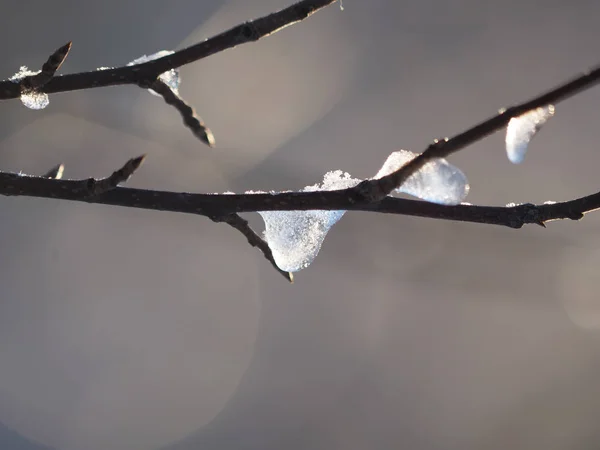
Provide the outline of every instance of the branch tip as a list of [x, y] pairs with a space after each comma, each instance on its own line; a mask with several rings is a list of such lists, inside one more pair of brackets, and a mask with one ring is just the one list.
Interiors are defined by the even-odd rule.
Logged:
[[45, 82], [47, 82], [53, 77], [55, 73], [60, 67], [66, 58], [70, 50], [72, 45], [71, 40], [68, 43], [62, 46], [53, 53], [43, 65], [42, 68], [41, 75], [43, 74], [45, 78], [47, 78]]
[[572, 220], [577, 221], [581, 220], [584, 216], [583, 212], [579, 211], [575, 211], [573, 212], [572, 212], [569, 218]]
[[26, 77], [21, 80], [19, 84], [21, 90], [26, 90], [37, 89], [43, 87], [51, 80], [66, 58], [70, 50], [72, 43], [70, 40], [68, 43], [62, 46], [53, 53], [43, 65], [41, 71], [35, 75]]
[[142, 165], [145, 160], [147, 155], [145, 154], [144, 154], [137, 157], [131, 159], [126, 165], [130, 163], [132, 167], [131, 172], [132, 173], [136, 170]]
[[194, 135], [204, 143], [210, 147], [215, 147], [215, 140], [214, 136], [210, 130], [196, 113], [193, 107], [188, 104], [178, 93], [172, 90], [170, 86], [160, 79], [157, 79], [149, 85], [151, 90], [161, 95], [164, 101], [175, 108], [180, 114], [186, 127], [190, 129]]
[[292, 273], [283, 270], [278, 267], [274, 259], [271, 249], [266, 241], [250, 227], [248, 221], [236, 213], [231, 213], [224, 215], [208, 215], [209, 218], [215, 222], [225, 222], [237, 230], [244, 235], [251, 246], [256, 247], [263, 253], [263, 255], [282, 276], [292, 284], [294, 279]]
[[46, 178], [56, 179], [57, 180], [62, 179], [62, 178], [64, 171], [64, 163], [63, 165], [62, 163], [57, 165], [51, 169], [43, 175], [42, 176]]
[[209, 128], [205, 127], [202, 128], [197, 130], [194, 130], [194, 134], [203, 142], [207, 145], [212, 148], [215, 148], [215, 139], [213, 134]]
[[127, 161], [123, 166], [108, 177], [100, 179], [91, 178], [85, 181], [84, 192], [84, 198], [94, 197], [103, 194], [116, 188], [120, 184], [126, 182], [131, 176], [140, 166], [147, 155], [141, 155]]
[[72, 45], [72, 41], [69, 41], [68, 43], [62, 46], [53, 53], [42, 67], [42, 72], [51, 73], [50, 76], [53, 76], [54, 74], [60, 67], [68, 55]]

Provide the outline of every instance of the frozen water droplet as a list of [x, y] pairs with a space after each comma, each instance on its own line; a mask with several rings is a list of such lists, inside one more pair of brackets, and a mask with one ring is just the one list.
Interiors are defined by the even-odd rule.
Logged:
[[[20, 97], [22, 104], [27, 107], [35, 110], [44, 109], [49, 103], [49, 99], [48, 94], [31, 89], [27, 90], [23, 90]], [[15, 83], [19, 83], [23, 78], [36, 75], [42, 71], [31, 71], [25, 66], [21, 66], [19, 71], [9, 78], [9, 80]]]
[[[158, 78], [170, 87], [172, 91], [178, 94], [178, 90], [180, 83], [179, 69], [173, 69], [159, 75]], [[144, 55], [134, 60], [127, 64], [129, 66], [140, 64], [154, 60], [175, 53], [172, 51], [163, 50], [150, 55]], [[151, 89], [148, 89], [153, 95], [160, 96], [160, 95]]]
[[510, 161], [515, 164], [521, 163], [524, 159], [529, 143], [534, 136], [541, 128], [555, 113], [555, 108], [552, 104], [547, 106], [537, 108], [517, 117], [511, 119], [508, 124], [507, 128], [505, 141], [507, 154]]
[[49, 98], [47, 94], [42, 92], [33, 90], [22, 93], [20, 99], [23, 105], [31, 109], [38, 110], [43, 109], [48, 106], [49, 102]]
[[[339, 221], [346, 211], [342, 210], [329, 211], [313, 210], [305, 211], [258, 211], [265, 223], [265, 229], [264, 236], [270, 247], [277, 266], [284, 271], [294, 272], [309, 266], [316, 257], [329, 230]], [[355, 179], [348, 174], [338, 170], [327, 173], [324, 177], [323, 183], [305, 187], [302, 192], [336, 190], [352, 187], [358, 184], [361, 180]]]
[[[448, 205], [460, 204], [467, 197], [470, 187], [467, 178], [461, 170], [444, 159], [440, 158], [427, 163], [418, 171], [409, 177], [401, 187], [397, 189], [397, 192], [408, 194], [430, 202]], [[400, 149], [389, 156], [375, 177], [377, 179], [392, 173], [416, 157], [416, 153]]]

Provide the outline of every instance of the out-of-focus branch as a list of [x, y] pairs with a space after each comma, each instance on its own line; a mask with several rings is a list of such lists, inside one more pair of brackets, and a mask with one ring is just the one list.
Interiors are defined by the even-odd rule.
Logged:
[[48, 94], [109, 86], [133, 84], [145, 88], [150, 88], [162, 95], [167, 104], [174, 106], [182, 116], [185, 125], [190, 128], [195, 136], [212, 148], [215, 144], [214, 136], [195, 113], [194, 109], [158, 78], [161, 74], [241, 44], [258, 40], [294, 23], [304, 20], [315, 12], [335, 2], [337, 0], [302, 0], [282, 10], [254, 20], [246, 22], [202, 42], [160, 58], [154, 59], [143, 63], [102, 70], [97, 70], [60, 76], [53, 76], [66, 57], [71, 47], [71, 42], [56, 50], [43, 66], [40, 73], [24, 77], [17, 83], [9, 80], [0, 82], [0, 100], [20, 98], [21, 94], [34, 90]]
[[[317, 11], [333, 3], [338, 0], [302, 0], [284, 9], [260, 18], [243, 23], [204, 41], [166, 56], [137, 65], [120, 67], [104, 70], [97, 70], [54, 77], [39, 89], [48, 94], [109, 86], [133, 84], [138, 85], [150, 85], [161, 74], [170, 70], [186, 65], [227, 49], [246, 43], [256, 41], [277, 32], [281, 29], [305, 19]], [[10, 81], [0, 81], [0, 100], [13, 99], [20, 97], [21, 92], [18, 86]]]

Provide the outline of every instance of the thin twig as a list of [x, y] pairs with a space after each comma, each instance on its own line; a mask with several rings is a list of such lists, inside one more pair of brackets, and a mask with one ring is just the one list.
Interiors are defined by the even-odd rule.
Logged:
[[[97, 196], [116, 188], [118, 184], [125, 181], [142, 163], [144, 156], [129, 160], [122, 168], [116, 171], [110, 176], [104, 179], [94, 180], [93, 185], [94, 193], [86, 192], [82, 192], [81, 185], [85, 183], [85, 189], [90, 188], [90, 180], [66, 180], [70, 190], [80, 196], [79, 200], [87, 202], [93, 202], [92, 198], [97, 198]], [[251, 246], [256, 247], [262, 252], [264, 256], [282, 276], [291, 283], [293, 283], [293, 274], [282, 270], [278, 267], [275, 261], [271, 250], [267, 242], [258, 235], [250, 226], [248, 222], [236, 213], [232, 213], [224, 216], [217, 216], [209, 217], [215, 222], [222, 222], [226, 223], [243, 234]], [[60, 180], [64, 172], [64, 165], [60, 164], [47, 171], [42, 177], [54, 180]], [[19, 178], [36, 178], [26, 175], [20, 174]]]
[[91, 178], [87, 180], [84, 193], [84, 197], [92, 197], [104, 194], [105, 193], [116, 188], [120, 184], [126, 182], [129, 178], [141, 165], [145, 159], [145, 155], [142, 155], [129, 160], [119, 169], [113, 172], [109, 177], [98, 179]]
[[277, 265], [275, 261], [271, 250], [267, 242], [263, 239], [252, 229], [247, 221], [236, 213], [223, 216], [219, 218], [211, 217], [212, 220], [216, 222], [225, 222], [242, 233], [246, 237], [249, 245], [259, 248], [265, 257], [279, 273], [291, 283], [294, 281], [293, 273], [281, 270]]
[[162, 83], [158, 78], [161, 74], [230, 48], [246, 43], [256, 41], [294, 23], [304, 20], [315, 12], [335, 2], [337, 0], [303, 0], [272, 14], [244, 23], [204, 41], [166, 56], [143, 63], [102, 70], [97, 70], [55, 77], [55, 73], [66, 57], [71, 47], [71, 42], [60, 48], [47, 60], [39, 74], [23, 78], [19, 83], [8, 81], [0, 81], [0, 100], [19, 98], [23, 92], [36, 90], [47, 94], [118, 85], [134, 84], [143, 87], [156, 86], [154, 90], [160, 93], [167, 103], [175, 107], [181, 115], [186, 126], [200, 139], [209, 146], [214, 147], [214, 136], [188, 104], [175, 93], [156, 83]]
[[[211, 55], [242, 44], [255, 41], [272, 34], [285, 27], [305, 19], [317, 11], [333, 3], [338, 0], [303, 0], [277, 12], [239, 25], [204, 41], [161, 58], [133, 66], [126, 66], [104, 70], [98, 70], [54, 77], [39, 90], [48, 94], [109, 86], [133, 84], [138, 85], [149, 85], [161, 74], [169, 70], [183, 66], [207, 57]], [[21, 94], [17, 84], [4, 80], [0, 84], [0, 100], [19, 98]]]
[[[125, 182], [141, 165], [145, 158], [145, 154], [129, 160], [120, 168], [107, 177], [98, 179], [92, 178], [77, 180], [62, 180], [64, 166], [59, 164], [40, 177], [23, 174], [0, 172], [0, 177], [10, 181], [0, 187], [4, 191], [3, 195], [27, 195], [15, 187], [23, 182], [33, 188], [33, 197], [56, 198], [63, 198], [67, 197], [72, 200], [92, 202], [94, 198], [98, 198]], [[42, 180], [51, 183], [45, 186], [37, 184]], [[62, 195], [56, 191], [61, 189], [69, 192]], [[52, 191], [52, 195], [44, 195], [46, 189], [48, 194]]]
[[436, 158], [444, 158], [506, 127], [510, 119], [521, 115], [536, 108], [551, 104], [556, 104], [596, 85], [600, 80], [600, 66], [588, 71], [580, 76], [530, 100], [502, 111], [496, 115], [451, 138], [436, 139], [425, 151], [396, 171], [379, 179], [373, 180], [366, 180], [355, 187], [348, 190], [355, 200], [372, 202], [380, 200], [405, 182], [410, 176], [421, 168], [429, 161]]
[[186, 127], [190, 129], [194, 135], [210, 147], [215, 147], [215, 140], [213, 135], [209, 128], [204, 123], [200, 117], [196, 113], [193, 107], [189, 105], [175, 92], [165, 83], [162, 80], [158, 79], [151, 84], [150, 88], [162, 96], [166, 103], [175, 107], [180, 114]]

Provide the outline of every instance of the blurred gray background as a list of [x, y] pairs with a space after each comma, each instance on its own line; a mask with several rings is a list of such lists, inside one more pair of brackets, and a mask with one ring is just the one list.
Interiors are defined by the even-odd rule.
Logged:
[[[600, 260], [600, 214], [590, 214], [581, 223], [563, 222], [523, 230], [351, 212], [332, 230], [315, 262], [289, 286], [236, 231], [199, 217], [27, 198], [0, 198], [0, 433], [59, 450], [324, 449], [597, 449], [600, 444], [600, 296], [596, 285]], [[147, 161], [129, 186], [197, 192], [296, 189], [319, 181], [327, 170], [343, 169], [360, 178], [372, 176], [391, 151], [401, 148], [419, 152], [434, 138], [453, 135], [503, 107], [532, 96], [599, 62], [600, 5], [597, 1], [344, 0], [345, 11], [335, 5], [267, 39], [230, 50], [183, 68], [181, 91], [216, 134], [216, 150], [197, 142], [164, 101], [132, 86], [56, 94], [44, 111], [28, 110], [17, 101], [0, 103], [0, 169], [38, 174], [63, 161], [67, 177], [106, 176], [132, 156], [148, 153]], [[290, 5], [293, 0], [47, 1], [5, 2], [2, 23], [2, 78], [9, 78], [22, 64], [37, 70], [51, 52], [69, 40], [75, 42], [62, 73], [120, 65], [142, 55], [190, 45], [238, 23]], [[470, 203], [491, 205], [569, 199], [599, 190], [600, 150], [597, 145], [600, 92], [597, 88], [558, 106], [556, 115], [534, 141], [522, 166], [507, 162], [501, 132], [451, 158], [471, 179]], [[257, 228], [262, 224], [257, 215], [248, 215]]]

